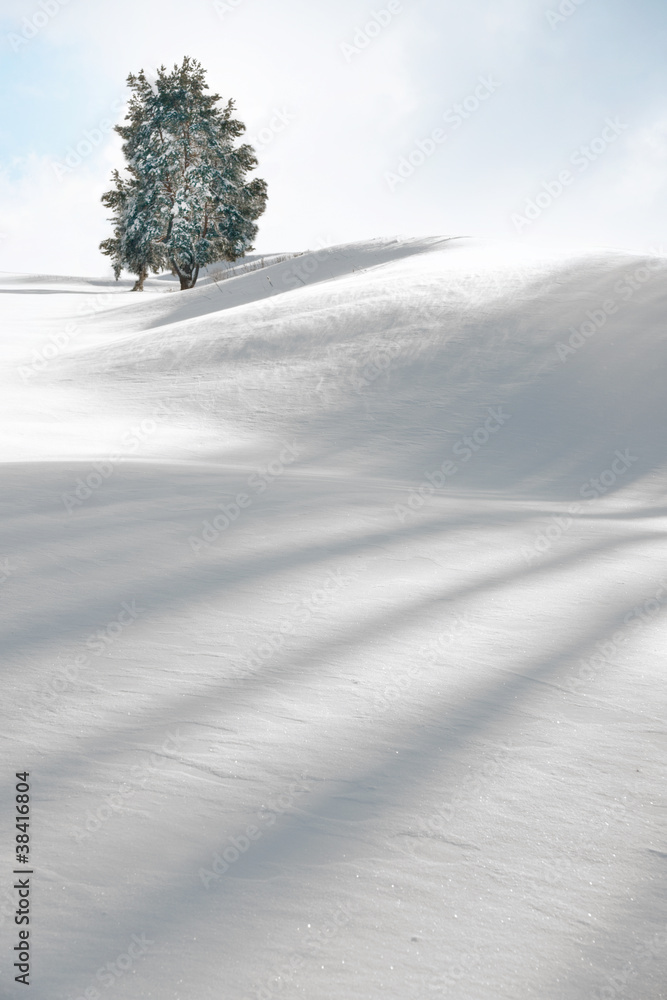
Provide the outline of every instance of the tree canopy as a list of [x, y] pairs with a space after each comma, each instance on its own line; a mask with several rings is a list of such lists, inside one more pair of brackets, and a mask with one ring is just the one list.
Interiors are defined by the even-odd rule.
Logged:
[[146, 274], [170, 268], [179, 277], [181, 289], [194, 287], [201, 267], [216, 260], [234, 260], [251, 250], [257, 228], [255, 221], [265, 210], [267, 194], [266, 182], [256, 177], [247, 183], [245, 175], [256, 167], [257, 159], [251, 145], [234, 145], [235, 141], [245, 130], [243, 123], [232, 117], [234, 101], [220, 107], [221, 96], [209, 93], [204, 71], [200, 63], [187, 57], [169, 73], [161, 66], [153, 85], [142, 71], [126, 79], [132, 93], [125, 122], [114, 129], [124, 139], [125, 172], [113, 171], [113, 188], [104, 194], [101, 201], [112, 210], [113, 236], [99, 244], [103, 253], [111, 258], [117, 279], [124, 268], [137, 276], [136, 289], [142, 288]]

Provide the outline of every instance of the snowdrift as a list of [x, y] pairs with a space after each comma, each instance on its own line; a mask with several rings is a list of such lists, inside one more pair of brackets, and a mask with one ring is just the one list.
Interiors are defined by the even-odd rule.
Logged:
[[[0, 619], [4, 645], [5, 802], [14, 798], [14, 770], [31, 771], [35, 995], [53, 1000], [106, 997], [206, 1000], [307, 995], [311, 1000], [449, 997], [473, 1000], [662, 996], [667, 950], [664, 921], [665, 557], [665, 259], [618, 252], [552, 253], [458, 238], [372, 240], [269, 260], [255, 270], [211, 268], [195, 289], [181, 294], [169, 276], [148, 280], [144, 295], [128, 293], [132, 283], [48, 276], [0, 275], [2, 329]], [[0, 901], [5, 956], [14, 947], [16, 894], [8, 882]]]
[[[113, 408], [121, 398], [132, 412], [142, 400], [176, 399], [185, 419], [201, 425], [195, 444], [179, 450], [179, 455], [222, 459], [252, 435], [264, 451], [277, 436], [304, 438], [304, 464], [413, 482], [449, 462], [457, 467], [452, 489], [482, 488], [561, 498], [577, 496], [585, 482], [629, 449], [634, 460], [623, 476], [622, 486], [649, 477], [664, 465], [667, 443], [658, 414], [662, 414], [667, 266], [664, 260], [611, 253], [533, 257], [512, 248], [485, 247], [468, 240], [431, 240], [371, 243], [321, 250], [219, 282], [210, 278], [190, 293], [147, 293], [143, 298], [107, 293], [108, 307], [80, 324], [85, 328], [73, 347], [48, 366], [47, 379], [70, 378], [78, 385], [94, 386]], [[487, 442], [484, 427], [492, 410], [504, 415]]]

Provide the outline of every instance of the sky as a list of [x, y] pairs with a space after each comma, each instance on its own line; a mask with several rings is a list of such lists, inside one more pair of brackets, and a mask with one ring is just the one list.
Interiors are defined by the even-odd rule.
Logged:
[[203, 63], [211, 90], [233, 101], [260, 162], [256, 174], [268, 182], [269, 200], [255, 244], [259, 253], [289, 252], [383, 236], [452, 235], [576, 247], [608, 247], [662, 253], [667, 245], [667, 10], [664, 0], [378, 0], [188, 0], [1, 0], [0, 13], [2, 116], [0, 123], [0, 271], [108, 276], [112, 271], [97, 246], [112, 231], [100, 200], [114, 167], [123, 168], [122, 143], [111, 127], [123, 119], [127, 73], [180, 63], [187, 54]]

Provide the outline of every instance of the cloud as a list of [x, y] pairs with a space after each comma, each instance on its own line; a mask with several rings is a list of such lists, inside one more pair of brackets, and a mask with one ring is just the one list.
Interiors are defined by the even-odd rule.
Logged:
[[638, 129], [628, 138], [626, 159], [621, 167], [616, 185], [618, 197], [635, 205], [650, 205], [658, 196], [667, 192], [667, 117], [663, 117], [650, 124]]
[[[569, 153], [601, 127], [607, 115], [620, 114], [634, 126], [621, 143], [539, 222], [542, 236], [631, 246], [654, 237], [658, 221], [650, 200], [664, 198], [665, 128], [660, 106], [645, 126], [647, 95], [661, 95], [667, 83], [663, 53], [652, 43], [667, 15], [660, 7], [643, 21], [623, 5], [612, 5], [602, 27], [587, 5], [555, 33], [544, 17], [551, 0], [479, 0], [468, 6], [456, 0], [425, 0], [416, 6], [404, 0], [389, 20], [383, 13], [390, 0], [360, 5], [357, 0], [282, 0], [232, 0], [216, 7], [212, 0], [193, 2], [185, 18], [177, 0], [115, 0], [113, 5], [70, 0], [23, 51], [7, 58], [1, 71], [9, 99], [0, 137], [6, 150], [0, 185], [0, 266], [9, 269], [99, 273], [107, 267], [96, 246], [110, 232], [100, 200], [113, 166], [123, 166], [118, 146], [110, 139], [59, 180], [52, 167], [108, 117], [111, 103], [124, 93], [127, 73], [179, 62], [186, 53], [202, 61], [212, 90], [236, 100], [237, 114], [258, 141], [259, 170], [269, 185], [269, 208], [260, 221], [257, 249], [263, 252], [314, 246], [322, 239], [341, 241], [396, 233], [473, 234], [508, 237], [511, 213], [568, 163]], [[503, 87], [392, 194], [384, 176], [441, 125], [445, 109], [467, 98], [482, 75], [497, 77]], [[39, 7], [30, 0], [5, 0], [3, 30], [10, 30]], [[623, 86], [619, 90], [618, 65], [624, 66]]]
[[19, 175], [10, 177], [6, 169], [0, 173], [0, 228], [5, 236], [0, 242], [0, 270], [36, 273], [92, 275], [112, 272], [97, 249], [108, 212], [99, 202], [105, 186], [100, 180], [100, 173], [107, 174], [115, 152], [110, 141], [108, 147], [101, 151], [95, 170], [83, 161], [74, 169], [60, 177], [55, 172], [53, 158], [32, 154], [11, 166]]

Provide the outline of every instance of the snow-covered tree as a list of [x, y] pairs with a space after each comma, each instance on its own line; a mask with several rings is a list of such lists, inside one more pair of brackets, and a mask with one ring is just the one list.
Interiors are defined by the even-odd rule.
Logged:
[[118, 279], [123, 268], [138, 276], [133, 290], [143, 290], [143, 284], [150, 269], [156, 274], [165, 266], [165, 250], [159, 239], [161, 235], [158, 222], [152, 214], [150, 195], [155, 193], [142, 185], [138, 178], [131, 176], [127, 178], [122, 177], [117, 170], [113, 174], [114, 188], [103, 195], [102, 202], [113, 211], [114, 236], [103, 241], [100, 245], [102, 252], [111, 258], [116, 279]]
[[187, 57], [169, 73], [161, 66], [153, 86], [142, 72], [127, 78], [132, 94], [124, 124], [115, 127], [124, 140], [123, 149], [127, 164], [125, 177], [116, 171], [113, 176], [114, 188], [103, 195], [103, 203], [113, 211], [114, 235], [99, 245], [102, 252], [111, 257], [117, 278], [123, 268], [137, 275], [136, 288], [140, 289], [148, 272], [169, 268], [179, 277], [181, 289], [194, 287], [201, 267], [216, 260], [235, 260], [250, 250], [257, 231], [255, 220], [263, 213], [267, 201], [266, 182], [256, 178], [246, 183], [246, 174], [258, 164], [251, 145], [234, 146], [234, 141], [246, 130], [243, 124], [232, 117], [233, 100], [219, 108], [220, 95], [209, 94], [202, 65]]

